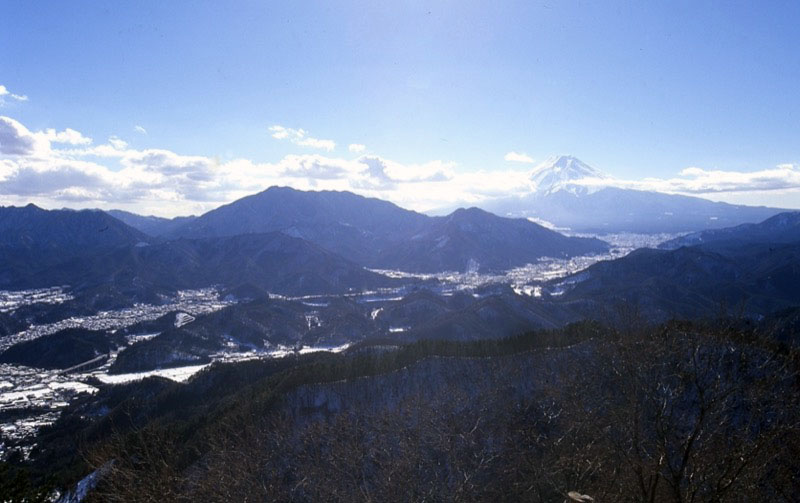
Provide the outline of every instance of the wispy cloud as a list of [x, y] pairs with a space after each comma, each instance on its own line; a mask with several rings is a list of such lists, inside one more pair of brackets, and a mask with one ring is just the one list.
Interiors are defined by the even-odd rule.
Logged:
[[708, 170], [696, 167], [691, 167], [681, 170], [678, 177], [666, 179], [644, 179], [641, 183], [656, 190], [701, 194], [729, 192], [767, 191], [800, 188], [800, 166], [792, 164], [781, 164], [773, 168], [747, 172], [718, 170]]
[[780, 164], [773, 168], [751, 171], [709, 170], [696, 167], [691, 167], [681, 170], [677, 176], [669, 178], [658, 178], [650, 177], [639, 180], [628, 180], [613, 178], [587, 178], [575, 182], [579, 185], [594, 186], [612, 186], [639, 190], [698, 195], [763, 191], [774, 191], [792, 189], [800, 189], [800, 166], [795, 164]]
[[330, 151], [335, 150], [336, 144], [333, 140], [323, 139], [319, 139], [308, 136], [306, 130], [289, 128], [278, 125], [274, 125], [269, 128], [273, 138], [281, 140], [288, 140], [295, 145]]
[[134, 131], [140, 134], [147, 135], [148, 133], [146, 129], [140, 125], [135, 125], [133, 129], [134, 129]]
[[9, 91], [4, 85], [0, 85], [0, 106], [2, 106], [7, 98], [17, 101], [28, 101], [28, 96], [24, 95], [16, 94]]
[[110, 144], [114, 149], [119, 150], [123, 150], [127, 148], [128, 144], [127, 142], [123, 140], [116, 136], [111, 136], [108, 140], [108, 144]]
[[512, 162], [516, 162], [530, 164], [534, 164], [535, 160], [527, 154], [515, 152], [516, 151], [512, 151], [505, 154], [504, 159], [506, 161]]
[[366, 147], [365, 145], [361, 144], [357, 144], [353, 143], [353, 144], [348, 145], [348, 150], [353, 153], [360, 153], [365, 151]]

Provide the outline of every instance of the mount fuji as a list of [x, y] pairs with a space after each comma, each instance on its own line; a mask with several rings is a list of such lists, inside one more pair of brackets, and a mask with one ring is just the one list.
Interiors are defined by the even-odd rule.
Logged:
[[572, 156], [556, 156], [548, 159], [533, 170], [530, 175], [530, 180], [535, 187], [536, 193], [544, 195], [551, 194], [561, 191], [565, 191], [577, 195], [585, 195], [595, 191], [605, 183], [612, 179], [606, 174]]
[[639, 232], [643, 233], [695, 231], [712, 228], [720, 228], [764, 220], [785, 210], [773, 208], [736, 205], [710, 201], [702, 198], [614, 187], [610, 176], [572, 156], [554, 156], [533, 169], [529, 177], [532, 189], [528, 194], [485, 201], [480, 206], [484, 209], [503, 216], [529, 218], [550, 223], [557, 227], [582, 232]]

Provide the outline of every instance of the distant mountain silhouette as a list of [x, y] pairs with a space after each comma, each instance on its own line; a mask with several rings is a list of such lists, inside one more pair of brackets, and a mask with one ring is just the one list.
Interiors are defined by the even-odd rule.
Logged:
[[207, 237], [279, 231], [292, 236], [306, 239], [363, 265], [375, 265], [375, 259], [385, 248], [422, 230], [429, 220], [427, 216], [403, 209], [391, 203], [377, 199], [363, 197], [347, 192], [324, 191], [318, 192], [306, 192], [284, 187], [272, 187], [262, 192], [248, 196], [208, 212], [175, 230], [171, 237]]
[[134, 228], [150, 236], [160, 236], [168, 234], [172, 232], [178, 227], [194, 220], [195, 216], [176, 217], [171, 219], [154, 216], [144, 216], [121, 210], [108, 210], [107, 213]]
[[[281, 231], [310, 239], [325, 226], [337, 225], [356, 228], [363, 232], [379, 236], [400, 232], [405, 233], [422, 227], [428, 218], [422, 214], [400, 208], [392, 203], [378, 199], [363, 197], [349, 192], [329, 191], [301, 191], [286, 187], [273, 186], [257, 194], [250, 195], [210, 211], [181, 226], [173, 235], [181, 237], [214, 237], [259, 232]], [[311, 234], [303, 236], [304, 230]]]

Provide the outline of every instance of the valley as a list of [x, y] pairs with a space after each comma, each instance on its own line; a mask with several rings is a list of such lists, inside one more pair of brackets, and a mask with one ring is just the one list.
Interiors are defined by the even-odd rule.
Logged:
[[[467, 371], [462, 356], [490, 354], [488, 366], [473, 369], [494, 381], [503, 358], [545, 368], [545, 374], [559, 375], [568, 358], [593, 362], [597, 341], [641, 318], [668, 326], [670, 320], [745, 319], [760, 331], [777, 330], [779, 343], [792, 345], [793, 307], [800, 304], [797, 290], [799, 245], [794, 238], [800, 213], [782, 213], [762, 222], [711, 232], [553, 232], [528, 219], [498, 217], [478, 209], [457, 210], [444, 217], [427, 217], [381, 201], [348, 194], [273, 188], [202, 216], [175, 220], [140, 219], [121, 213], [129, 223], [169, 235], [150, 236], [119, 221], [110, 243], [103, 234], [85, 233], [81, 240], [98, 240], [84, 251], [50, 231], [50, 225], [81, 227], [107, 218], [98, 212], [64, 212], [25, 207], [4, 225], [29, 229], [25, 219], [36, 221], [22, 245], [9, 241], [0, 251], [12, 266], [1, 275], [0, 348], [0, 463], [14, 461], [36, 468], [52, 456], [76, 456], [78, 452], [64, 444], [65, 432], [76, 426], [87, 436], [123, 413], [119, 406], [154, 414], [152, 397], [136, 402], [136, 394], [181, 394], [211, 381], [243, 378], [239, 373], [282, 376], [268, 408], [287, 406], [297, 422], [343, 413], [348, 408], [380, 411], [394, 403], [346, 384], [340, 391], [304, 389], [329, 372], [365, 378], [396, 390], [402, 402], [444, 375], [446, 388], [470, 395], [476, 391], [451, 381]], [[194, 398], [192, 407], [222, 406], [205, 398]], [[536, 386], [520, 392], [520, 399], [545, 392]], [[545, 352], [548, 358], [527, 360], [526, 351]], [[411, 351], [411, 371], [396, 367]], [[448, 355], [458, 358], [440, 365], [427, 360]], [[394, 232], [386, 232], [380, 219], [394, 220]], [[164, 402], [156, 414], [177, 414]], [[251, 216], [255, 213], [271, 212], [268, 220]], [[391, 372], [410, 372], [398, 382]], [[236, 391], [214, 387], [224, 397]]]
[[[627, 234], [599, 236], [611, 245], [608, 254], [572, 257], [568, 259], [545, 257], [525, 266], [512, 269], [502, 274], [488, 274], [476, 272], [446, 272], [427, 274], [385, 270], [372, 270], [377, 274], [407, 282], [397, 287], [335, 295], [326, 294], [294, 296], [267, 294], [273, 301], [300, 304], [307, 322], [306, 332], [319, 331], [320, 309], [342, 300], [351, 301], [346, 307], [359, 306], [364, 323], [361, 333], [346, 339], [318, 338], [291, 343], [269, 341], [244, 347], [232, 341], [196, 356], [204, 363], [145, 369], [132, 373], [109, 373], [121, 351], [157, 337], [159, 327], [147, 324], [164, 317], [177, 329], [199, 317], [229, 307], [239, 301], [232, 294], [223, 298], [218, 288], [179, 291], [172, 297], [165, 296], [161, 304], [139, 304], [126, 308], [82, 316], [73, 316], [55, 322], [30, 326], [26, 330], [0, 338], [0, 354], [13, 346], [70, 329], [82, 329], [112, 334], [125, 332], [123, 345], [101, 355], [102, 361], [88, 369], [43, 369], [0, 362], [0, 414], [2, 435], [15, 445], [29, 450], [25, 443], [34, 437], [40, 426], [52, 423], [75, 396], [82, 393], [96, 393], [98, 384], [116, 384], [156, 376], [181, 382], [214, 362], [232, 362], [258, 358], [275, 358], [294, 353], [303, 354], [313, 351], [341, 351], [354, 342], [371, 337], [393, 337], [398, 343], [410, 340], [404, 332], [412, 332], [416, 325], [430, 320], [424, 317], [405, 319], [395, 325], [395, 320], [383, 322], [380, 314], [390, 311], [420, 288], [435, 297], [446, 298], [460, 293], [476, 299], [497, 294], [497, 287], [508, 286], [517, 296], [538, 298], [545, 282], [578, 272], [597, 262], [621, 257], [641, 246], [655, 246], [675, 235], [639, 235]], [[18, 307], [33, 303], [62, 303], [72, 300], [67, 286], [17, 292], [0, 292], [1, 297], [8, 299], [6, 312], [12, 314]], [[329, 316], [325, 323], [337, 323]], [[223, 326], [219, 330], [230, 330]]]

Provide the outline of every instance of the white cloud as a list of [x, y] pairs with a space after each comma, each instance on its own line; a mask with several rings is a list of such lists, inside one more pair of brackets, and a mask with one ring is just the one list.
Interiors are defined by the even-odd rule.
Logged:
[[455, 171], [456, 164], [436, 160], [421, 164], [403, 164], [376, 156], [363, 156], [357, 161], [367, 166], [369, 175], [380, 182], [393, 183], [439, 182], [453, 179]]
[[353, 153], [359, 153], [363, 152], [366, 148], [366, 146], [362, 144], [354, 144], [356, 143], [348, 145], [348, 150]]
[[[205, 156], [188, 156], [161, 149], [136, 150], [119, 138], [111, 137], [105, 144], [91, 145], [77, 132], [31, 132], [14, 119], [3, 118], [0, 127], [4, 156], [0, 154], [0, 193], [5, 201], [32, 202], [52, 207], [70, 205], [104, 207], [123, 207], [136, 211], [137, 207], [167, 215], [197, 213], [274, 185], [283, 185], [305, 190], [350, 190], [364, 195], [384, 198], [414, 209], [424, 210], [460, 200], [477, 200], [484, 196], [468, 193], [476, 178], [482, 176], [480, 192], [494, 192], [507, 189], [510, 176], [497, 177], [495, 173], [470, 174], [465, 184], [458, 180], [456, 163], [437, 160], [415, 164], [404, 164], [377, 156], [365, 156], [355, 159], [345, 159], [315, 154], [289, 155], [273, 163], [257, 163], [243, 158], [221, 162]], [[68, 143], [70, 147], [52, 148], [48, 138]], [[518, 179], [524, 181], [525, 174], [521, 172]]]
[[48, 129], [40, 133], [46, 140], [52, 143], [61, 143], [73, 145], [87, 145], [92, 143], [92, 139], [84, 136], [79, 132], [70, 128], [68, 128], [58, 133], [55, 129]]
[[16, 120], [6, 116], [0, 116], [0, 155], [25, 156], [43, 158], [53, 155], [52, 144], [66, 144], [80, 146], [92, 144], [92, 139], [71, 128], [60, 131], [53, 129], [47, 129], [43, 131], [32, 132]]
[[115, 187], [109, 172], [104, 167], [87, 163], [66, 161], [57, 163], [47, 162], [28, 162], [24, 161], [18, 163], [0, 182], [0, 194], [11, 194], [19, 196], [40, 196], [45, 195], [55, 199], [63, 199], [66, 194], [68, 199], [75, 200], [78, 193], [93, 194], [97, 197], [108, 197], [113, 196], [111, 192]]
[[[118, 207], [134, 211], [170, 216], [203, 212], [273, 185], [289, 186], [303, 190], [346, 190], [391, 201], [404, 207], [421, 211], [457, 205], [479, 204], [490, 199], [528, 194], [535, 189], [526, 166], [497, 170], [466, 171], [455, 163], [442, 160], [414, 163], [403, 163], [375, 155], [365, 155], [352, 159], [316, 154], [290, 155], [272, 163], [259, 163], [246, 159], [220, 161], [212, 157], [184, 155], [165, 149], [135, 149], [119, 138], [113, 136], [104, 144], [92, 144], [87, 137], [72, 129], [33, 132], [14, 119], [0, 116], [0, 199], [5, 204], [25, 204], [32, 202], [47, 207]], [[800, 165], [783, 164], [774, 168], [750, 172], [740, 172], [686, 168], [672, 178], [633, 180], [603, 179], [582, 179], [578, 183], [692, 194], [721, 198], [726, 194], [775, 194], [800, 193]], [[272, 131], [289, 139], [292, 133], [285, 129]]]
[[42, 142], [35, 136], [23, 125], [10, 117], [0, 116], [0, 154], [6, 155], [25, 156], [34, 154], [35, 152], [43, 147]]
[[515, 152], [516, 151], [511, 151], [504, 155], [504, 160], [512, 162], [517, 162], [529, 164], [534, 164], [535, 160], [527, 154]]
[[332, 140], [319, 139], [308, 136], [307, 132], [302, 129], [287, 128], [279, 125], [274, 125], [269, 128], [273, 138], [283, 140], [287, 139], [296, 145], [300, 146], [326, 150], [331, 151], [335, 149], [336, 143]]
[[4, 99], [7, 97], [14, 100], [19, 101], [28, 101], [28, 97], [26, 95], [22, 95], [11, 93], [4, 85], [0, 85], [0, 106], [4, 104]]
[[140, 125], [135, 125], [133, 129], [134, 129], [135, 132], [145, 135], [149, 134], [148, 133], [146, 129]]

